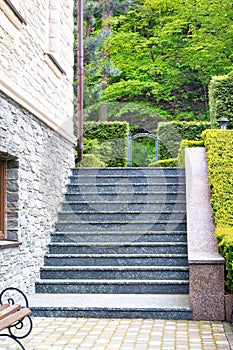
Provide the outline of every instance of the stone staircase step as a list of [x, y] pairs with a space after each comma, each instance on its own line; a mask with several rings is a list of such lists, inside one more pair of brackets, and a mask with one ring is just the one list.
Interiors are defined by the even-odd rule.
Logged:
[[101, 203], [105, 201], [106, 202], [114, 202], [119, 200], [123, 203], [128, 203], [146, 201], [151, 201], [167, 203], [177, 201], [185, 201], [185, 192], [181, 191], [177, 192], [152, 192], [141, 194], [143, 193], [127, 193], [125, 192], [120, 194], [118, 193], [112, 194], [114, 193], [103, 193], [95, 192], [78, 194], [74, 193], [64, 193], [65, 201], [70, 202], [83, 203], [81, 202], [89, 203], [96, 202], [96, 199], [99, 198]]
[[77, 243], [73, 242], [71, 243], [50, 243], [48, 248], [50, 254], [109, 254], [135, 254], [139, 253], [148, 254], [146, 253], [152, 254], [154, 253], [159, 254], [167, 253], [172, 254], [178, 253], [177, 254], [187, 253], [187, 242], [158, 242], [154, 243], [148, 242], [142, 243], [138, 242], [112, 243], [94, 243], [90, 242], [82, 243]]
[[97, 266], [95, 265], [104, 266], [114, 265], [125, 266], [139, 265], [144, 266], [187, 266], [187, 254], [80, 254], [47, 254], [45, 257], [45, 266]]
[[[150, 317], [180, 319], [192, 319], [192, 311], [188, 303], [189, 284], [189, 270], [187, 254], [186, 194], [184, 169], [176, 168], [73, 168], [58, 213], [56, 226], [51, 234], [51, 239], [41, 272], [41, 278], [36, 284], [37, 299], [32, 307], [36, 315], [52, 315], [64, 317]], [[51, 295], [54, 299], [51, 303], [47, 303]]]
[[150, 193], [182, 193], [185, 191], [185, 184], [161, 184], [163, 183], [155, 184], [144, 184], [136, 183], [132, 184], [126, 183], [121, 182], [116, 184], [105, 183], [97, 184], [84, 183], [79, 185], [71, 184], [67, 185], [66, 190], [66, 194], [90, 194], [99, 195], [103, 194], [122, 195], [130, 194], [131, 196], [135, 194], [140, 194], [144, 195]]
[[128, 222], [129, 219], [131, 221], [137, 219], [140, 215], [140, 222], [144, 222], [149, 220], [149, 222], [157, 220], [164, 221], [174, 219], [179, 219], [186, 220], [186, 215], [184, 211], [165, 212], [161, 211], [137, 211], [113, 212], [82, 212], [82, 213], [71, 211], [66, 211], [68, 212], [63, 211], [63, 212], [58, 213], [58, 222], [76, 222], [77, 220], [86, 221], [90, 223], [95, 222], [93, 223], [104, 222], [117, 222], [121, 223], [126, 220]]
[[127, 279], [131, 279], [144, 280], [145, 278], [149, 280], [157, 279], [160, 280], [178, 280], [176, 279], [184, 280], [188, 280], [189, 276], [189, 271], [188, 267], [170, 266], [150, 266], [148, 267], [136, 266], [72, 266], [45, 266], [41, 268], [41, 278], [45, 280], [46, 279], [67, 279], [71, 280], [76, 279], [122, 279], [120, 280]]
[[178, 220], [160, 221], [155, 224], [153, 220], [145, 220], [137, 222], [136, 220], [131, 222], [124, 220], [113, 222], [107, 222], [103, 223], [99, 221], [86, 222], [81, 220], [77, 220], [73, 222], [67, 222], [65, 221], [61, 222], [57, 222], [56, 226], [56, 230], [62, 232], [66, 231], [67, 233], [72, 232], [89, 232], [106, 230], [109, 231], [115, 230], [116, 231], [120, 231], [124, 233], [124, 231], [132, 231], [136, 232], [143, 234], [150, 230], [159, 231], [167, 231], [165, 230], [172, 231], [170, 230], [179, 231], [186, 231], [186, 223], [183, 219], [182, 221]]
[[103, 280], [63, 280], [65, 279], [59, 280], [51, 279], [53, 280], [49, 280], [39, 281], [36, 285], [36, 292], [41, 293], [92, 293], [131, 294], [177, 294], [188, 294], [189, 290], [189, 280], [147, 280], [149, 279], [141, 280], [119, 280], [109, 280], [111, 279]]
[[176, 175], [157, 174], [156, 172], [148, 174], [137, 174], [125, 173], [120, 175], [116, 172], [111, 174], [101, 174], [101, 172], [96, 174], [87, 174], [81, 173], [77, 175], [70, 175], [69, 180], [68, 186], [70, 184], [80, 184], [89, 182], [90, 183], [95, 183], [99, 184], [106, 183], [112, 184], [122, 182], [127, 182], [128, 184], [132, 183], [143, 184], [147, 184], [154, 183], [158, 184], [160, 183], [165, 184], [185, 183], [185, 178], [184, 174], [178, 176]]
[[52, 232], [51, 237], [51, 242], [91, 242], [89, 241], [96, 242], [130, 242], [128, 241], [137, 242], [165, 242], [169, 241], [174, 242], [187, 242], [187, 235], [185, 231], [153, 231], [144, 233], [136, 231], [137, 232], [123, 231], [125, 232], [111, 231], [100, 232], [94, 231], [92, 232], [75, 232]]
[[53, 293], [45, 294], [37, 294], [29, 296], [29, 305], [33, 312], [33, 317], [72, 317], [79, 318], [83, 317], [100, 318], [111, 318], [113, 319], [122, 318], [164, 319], [185, 320], [192, 320], [192, 310], [189, 305], [189, 297], [188, 295], [150, 294], [65, 294], [51, 294]]
[[107, 168], [72, 168], [71, 171], [72, 176], [81, 176], [88, 177], [92, 175], [99, 176], [135, 176], [142, 176], [146, 177], [152, 175], [150, 176], [154, 176], [156, 175], [161, 177], [170, 176], [184, 176], [184, 168], [167, 168], [162, 167], [158, 168], [139, 167], [121, 168], [113, 168], [109, 167]]
[[139, 211], [156, 212], [159, 208], [164, 212], [170, 212], [174, 213], [176, 211], [186, 212], [186, 206], [185, 201], [181, 202], [175, 202], [166, 203], [162, 202], [148, 201], [147, 199], [140, 202], [138, 201], [133, 201], [133, 200], [129, 203], [124, 203], [117, 201], [110, 202], [106, 202], [102, 203], [98, 201], [94, 201], [86, 203], [82, 202], [83, 203], [71, 202], [63, 202], [61, 206], [60, 212], [74, 211], [79, 213], [90, 212], [97, 212], [95, 211], [102, 212], [121, 212], [125, 211], [130, 212]]

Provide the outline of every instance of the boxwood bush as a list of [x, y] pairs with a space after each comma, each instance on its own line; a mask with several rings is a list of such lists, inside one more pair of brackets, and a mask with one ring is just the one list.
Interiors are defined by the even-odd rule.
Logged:
[[185, 148], [189, 147], [204, 147], [204, 141], [202, 140], [198, 141], [190, 140], [183, 140], [180, 145], [180, 147], [178, 153], [177, 163], [179, 167], [184, 167], [185, 165]]
[[160, 160], [156, 162], [154, 162], [149, 164], [149, 167], [176, 167], [177, 165], [177, 159], [175, 158], [172, 158], [168, 159]]
[[92, 154], [96, 156], [100, 161], [105, 163], [107, 167], [123, 167], [127, 166], [128, 162], [128, 146], [129, 124], [126, 122], [84, 122], [84, 154]]
[[213, 77], [209, 85], [209, 96], [210, 118], [213, 125], [219, 125], [219, 119], [223, 117], [229, 119], [228, 128], [233, 130], [233, 101], [232, 97], [233, 93], [233, 72], [226, 75]]
[[233, 175], [233, 131], [229, 130], [228, 131], [216, 130], [205, 130], [202, 135], [205, 144], [208, 162], [209, 176], [209, 182], [212, 195], [211, 201], [216, 227], [216, 237], [218, 241], [219, 250], [225, 259], [226, 261], [226, 273], [227, 271], [225, 282], [227, 291], [233, 293]]
[[104, 167], [107, 165], [103, 162], [93, 154], [84, 154], [81, 162], [77, 163], [77, 167], [95, 167], [97, 168]]
[[185, 139], [188, 140], [193, 140], [197, 141], [201, 140], [201, 133], [206, 129], [211, 129], [211, 122], [179, 122], [173, 121], [175, 122], [163, 123], [159, 123], [158, 131], [159, 139], [159, 160], [170, 158], [177, 158], [180, 145], [181, 141]]

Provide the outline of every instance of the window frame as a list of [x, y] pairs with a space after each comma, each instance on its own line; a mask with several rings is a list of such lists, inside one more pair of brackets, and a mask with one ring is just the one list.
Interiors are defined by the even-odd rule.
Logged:
[[26, 21], [25, 20], [13, 4], [11, 0], [2, 0], [0, 3], [0, 8], [11, 23], [19, 30], [21, 30], [22, 26], [23, 25], [27, 25]]
[[1, 193], [0, 202], [0, 240], [4, 240], [5, 238], [5, 218], [6, 200], [6, 162], [1, 160], [0, 161], [0, 195]]

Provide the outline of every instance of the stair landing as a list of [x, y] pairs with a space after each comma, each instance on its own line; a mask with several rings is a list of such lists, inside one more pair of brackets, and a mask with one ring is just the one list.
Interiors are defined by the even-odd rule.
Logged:
[[191, 309], [189, 305], [189, 296], [187, 295], [143, 294], [145, 295], [137, 294], [59, 294], [43, 293], [45, 294], [36, 294], [29, 297], [29, 304], [33, 311], [33, 316], [44, 317], [71, 317], [76, 318], [80, 317], [93, 318], [97, 317], [106, 318], [142, 318], [146, 319], [150, 318], [165, 319], [182, 319], [191, 320], [192, 316]]

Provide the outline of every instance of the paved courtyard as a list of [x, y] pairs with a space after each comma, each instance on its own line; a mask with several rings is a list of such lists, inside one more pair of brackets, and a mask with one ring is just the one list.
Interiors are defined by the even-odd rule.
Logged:
[[[27, 350], [133, 350], [216, 350], [228, 350], [232, 349], [231, 345], [232, 339], [232, 329], [228, 323], [216, 322], [176, 321], [168, 320], [116, 319], [52, 318], [43, 318], [37, 317], [32, 320], [34, 325], [32, 333], [23, 342]], [[9, 339], [5, 338], [0, 338], [0, 350], [16, 350], [16, 343]]]

